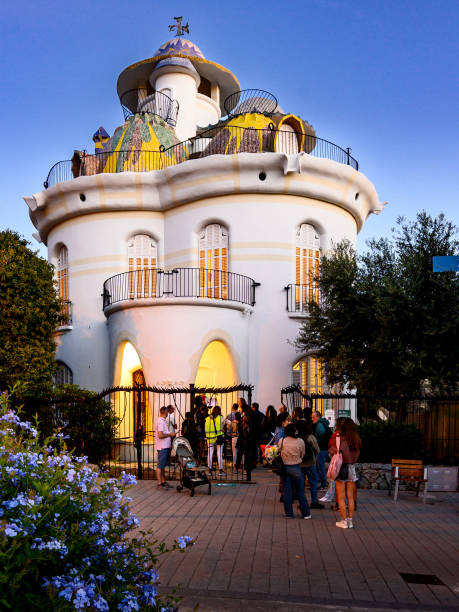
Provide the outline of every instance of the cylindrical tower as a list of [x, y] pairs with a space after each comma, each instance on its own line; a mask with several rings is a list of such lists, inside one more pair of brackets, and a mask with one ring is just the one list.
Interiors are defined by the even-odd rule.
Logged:
[[25, 199], [41, 240], [48, 245], [50, 261], [54, 264], [72, 313], [72, 322], [58, 330], [57, 358], [72, 371], [74, 383], [97, 390], [129, 381], [138, 370], [151, 385], [188, 384], [203, 380], [210, 384], [250, 383], [255, 386], [254, 398], [263, 406], [278, 403], [281, 388], [295, 381], [309, 392], [325, 391], [319, 365], [313, 355], [298, 355], [292, 345], [310, 300], [318, 300], [317, 273], [321, 255], [345, 237], [353, 243], [368, 215], [383, 210], [373, 185], [361, 172], [348, 150], [318, 137], [310, 124], [295, 115], [279, 111], [276, 98], [261, 89], [242, 92], [236, 79], [228, 70], [208, 60], [194, 43], [177, 37], [161, 46], [153, 57], [125, 69], [117, 81], [126, 121], [110, 137], [100, 130], [95, 156], [76, 152], [72, 161], [55, 165], [47, 178], [45, 190]]

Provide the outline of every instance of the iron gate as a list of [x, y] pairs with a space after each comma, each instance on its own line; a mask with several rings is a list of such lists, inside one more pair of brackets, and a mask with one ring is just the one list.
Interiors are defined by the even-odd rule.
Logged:
[[312, 412], [317, 411], [325, 416], [333, 414], [333, 419], [343, 416], [350, 417], [360, 424], [372, 423], [409, 425], [413, 426], [422, 434], [424, 441], [424, 460], [435, 465], [459, 465], [459, 397], [455, 396], [428, 395], [410, 396], [375, 396], [356, 394], [305, 394], [297, 384], [281, 389], [281, 400], [291, 414], [295, 408], [302, 408], [306, 418], [310, 418]]
[[[251, 405], [253, 386], [245, 384], [224, 388], [197, 388], [192, 384], [184, 388], [160, 388], [143, 385], [110, 388], [100, 393], [98, 397], [110, 402], [118, 419], [111, 452], [106, 462], [111, 473], [118, 475], [123, 471], [134, 474], [140, 479], [155, 479], [156, 458], [153, 428], [161, 406], [173, 406], [177, 435], [181, 434], [184, 421], [188, 412], [195, 414], [195, 407], [199, 402], [198, 397], [209, 407], [220, 406], [223, 418], [229, 415], [233, 404], [242, 398]], [[246, 473], [243, 466], [237, 471], [230, 437], [225, 437], [223, 457], [223, 474], [217, 479], [225, 481], [246, 481]], [[194, 450], [197, 462], [202, 465], [207, 465], [207, 444], [204, 435], [198, 435]], [[168, 479], [178, 479], [180, 474], [179, 467], [173, 456], [170, 465], [165, 472]], [[217, 459], [214, 452], [213, 463]]]

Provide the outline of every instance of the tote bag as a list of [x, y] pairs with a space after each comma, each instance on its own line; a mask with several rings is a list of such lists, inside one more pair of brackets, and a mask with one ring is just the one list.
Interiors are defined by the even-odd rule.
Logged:
[[279, 449], [279, 455], [275, 456], [271, 463], [271, 468], [274, 473], [280, 476], [284, 474], [285, 468], [285, 466], [282, 458], [280, 453], [282, 448], [283, 443], [282, 439], [281, 442], [278, 451]]
[[337, 453], [332, 456], [327, 473], [327, 476], [332, 480], [336, 479], [340, 471], [343, 461], [342, 455], [340, 451], [340, 438], [338, 435], [336, 438]]

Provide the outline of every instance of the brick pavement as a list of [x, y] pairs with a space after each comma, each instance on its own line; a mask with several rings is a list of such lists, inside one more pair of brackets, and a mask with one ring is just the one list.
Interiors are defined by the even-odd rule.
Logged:
[[[180, 584], [179, 592], [185, 596], [183, 610], [197, 603], [202, 612], [216, 610], [261, 610], [267, 607], [274, 610], [375, 609], [459, 610], [459, 551], [458, 494], [435, 494], [435, 501], [425, 505], [411, 493], [402, 492], [396, 505], [383, 491], [360, 491], [354, 531], [335, 528], [336, 513], [329, 509], [313, 511], [312, 521], [285, 519], [279, 499], [275, 477], [264, 470], [256, 470], [257, 484], [242, 484], [232, 487], [214, 487], [210, 498], [205, 487], [198, 489], [194, 498], [183, 492], [157, 490], [155, 481], [141, 481], [128, 493], [133, 499], [131, 506], [140, 520], [142, 529], [153, 528], [158, 539], [170, 542], [180, 534], [196, 537], [196, 544], [183, 554], [173, 553], [165, 556], [160, 567], [162, 586], [166, 591]], [[401, 572], [415, 574], [432, 574], [438, 577], [445, 585], [408, 584], [400, 577]]]

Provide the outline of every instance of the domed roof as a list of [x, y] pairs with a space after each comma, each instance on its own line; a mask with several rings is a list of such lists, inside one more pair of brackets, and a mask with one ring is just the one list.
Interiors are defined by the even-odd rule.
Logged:
[[168, 56], [178, 54], [205, 59], [205, 57], [197, 45], [186, 39], [179, 37], [177, 37], [162, 44], [154, 55], [157, 56]]
[[134, 171], [155, 170], [182, 161], [188, 157], [186, 149], [179, 141], [173, 129], [159, 116], [147, 113], [133, 115], [126, 120], [124, 124], [116, 129], [113, 135], [103, 148], [104, 155], [100, 159], [103, 166], [101, 172], [113, 172], [116, 166], [116, 172], [130, 170]]

